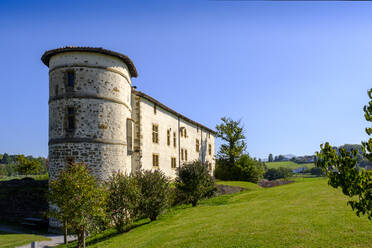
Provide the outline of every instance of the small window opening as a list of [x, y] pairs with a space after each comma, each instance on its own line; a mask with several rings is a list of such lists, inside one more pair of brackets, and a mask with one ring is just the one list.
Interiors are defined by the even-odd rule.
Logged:
[[157, 154], [153, 154], [153, 167], [159, 167], [159, 155]]
[[200, 150], [200, 146], [199, 139], [196, 139], [196, 152], [199, 152]]
[[75, 128], [75, 109], [72, 107], [68, 107], [67, 114], [67, 122], [68, 120], [67, 126], [67, 130], [69, 131], [73, 131]]
[[68, 71], [67, 74], [67, 80], [68, 78], [67, 82], [67, 86], [73, 88], [75, 83], [75, 75], [73, 71]]
[[174, 169], [176, 168], [176, 158], [175, 157], [171, 157], [171, 168]]
[[155, 116], [157, 112], [157, 107], [155, 103], [154, 105], [154, 112]]
[[177, 144], [176, 137], [176, 132], [174, 132], [173, 135], [173, 146], [176, 147], [176, 142]]

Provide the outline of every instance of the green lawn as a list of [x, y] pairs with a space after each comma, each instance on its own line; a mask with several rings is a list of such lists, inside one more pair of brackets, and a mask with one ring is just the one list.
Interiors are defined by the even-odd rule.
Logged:
[[[327, 185], [327, 179], [321, 178], [305, 179], [299, 182], [271, 188], [256, 190], [250, 190], [235, 194], [222, 196], [203, 201], [200, 206], [194, 208], [187, 206], [182, 206], [171, 210], [166, 214], [160, 217], [157, 221], [139, 226], [124, 234], [115, 235], [115, 231], [111, 230], [99, 236], [100, 241], [93, 243], [90, 247], [182, 247], [294, 247], [372, 247], [372, 222], [365, 217], [358, 218], [352, 210], [346, 204], [346, 197], [338, 190], [334, 189]], [[243, 185], [237, 182], [228, 182], [228, 184]], [[104, 235], [111, 236], [105, 240]]]
[[39, 241], [48, 240], [50, 239], [43, 236], [42, 236], [30, 234], [12, 234], [1, 232], [0, 233], [0, 248], [12, 248], [30, 243], [34, 241]]
[[217, 184], [233, 186], [237, 186], [251, 190], [257, 190], [262, 188], [256, 184], [250, 182], [238, 181], [218, 181], [216, 182]]
[[268, 168], [276, 168], [283, 167], [293, 169], [304, 167], [311, 168], [315, 166], [314, 163], [312, 163], [298, 164], [291, 161], [284, 161], [280, 162], [267, 162], [265, 163]]

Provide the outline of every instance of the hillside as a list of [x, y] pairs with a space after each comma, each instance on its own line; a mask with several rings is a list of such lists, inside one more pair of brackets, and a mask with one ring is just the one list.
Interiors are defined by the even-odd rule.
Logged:
[[276, 168], [283, 167], [291, 169], [294, 169], [304, 167], [311, 168], [315, 166], [313, 163], [310, 163], [298, 164], [291, 161], [282, 161], [280, 162], [267, 162], [265, 163], [268, 168]]
[[217, 197], [204, 201], [197, 207], [181, 207], [172, 210], [155, 222], [141, 225], [127, 233], [118, 235], [110, 231], [106, 232], [107, 238], [100, 235], [99, 240], [93, 241], [90, 247], [211, 247], [346, 247], [370, 247], [372, 240], [372, 234], [371, 223], [366, 217], [358, 218], [346, 204], [346, 199], [341, 192], [328, 186], [326, 179], [313, 178], [315, 179], [301, 179], [302, 181], [287, 185], [272, 188], [255, 190], [251, 185], [242, 185], [250, 188], [251, 190], [236, 194]]

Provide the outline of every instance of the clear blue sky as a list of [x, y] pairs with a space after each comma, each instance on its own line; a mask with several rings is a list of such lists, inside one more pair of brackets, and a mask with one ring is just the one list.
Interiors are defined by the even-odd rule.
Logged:
[[253, 156], [264, 158], [269, 154], [310, 154], [319, 149], [319, 144], [329, 140], [334, 145], [359, 142], [368, 139], [363, 130], [367, 124], [364, 120], [362, 106], [368, 102], [367, 91], [372, 85], [372, 2], [297, 2], [205, 1], [63, 1], [0, 1], [0, 8], [0, 81], [0, 153], [42, 155], [47, 157], [48, 129], [48, 68], [39, 60], [45, 50], [69, 45], [90, 46], [99, 46], [126, 54], [134, 61], [140, 76], [133, 80], [133, 85], [185, 115], [210, 127], [214, 128], [222, 116], [229, 116], [235, 119], [241, 118], [245, 127], [249, 153]]

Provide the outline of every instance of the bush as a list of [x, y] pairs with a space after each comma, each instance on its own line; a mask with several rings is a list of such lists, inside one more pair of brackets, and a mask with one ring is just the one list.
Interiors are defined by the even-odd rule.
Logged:
[[274, 180], [283, 178], [287, 178], [293, 175], [293, 173], [291, 169], [282, 167], [277, 168], [279, 169], [272, 168], [268, 169], [264, 175], [264, 178], [268, 180]]
[[81, 163], [75, 164], [74, 163], [66, 165], [68, 167], [61, 171], [55, 180], [50, 180], [49, 187], [48, 199], [55, 207], [51, 209], [50, 216], [55, 218], [61, 221], [64, 227], [65, 238], [67, 234], [67, 228], [71, 229], [73, 233], [77, 234], [78, 240], [78, 247], [85, 247], [85, 237], [86, 231], [92, 231], [96, 230], [98, 221], [99, 220], [105, 217], [106, 196], [106, 191], [95, 179], [89, 172], [87, 166]]
[[322, 176], [323, 174], [322, 169], [318, 167], [314, 167], [310, 169], [310, 173], [313, 175], [318, 176]]
[[217, 160], [216, 168], [215, 169], [214, 174], [217, 179], [226, 180], [246, 181], [256, 183], [262, 178], [265, 171], [265, 164], [249, 157], [250, 155], [244, 154], [236, 161], [236, 165], [231, 166], [227, 160], [221, 159]]
[[136, 217], [140, 201], [140, 191], [137, 185], [135, 178], [129, 176], [119, 172], [113, 174], [110, 178], [108, 182], [108, 189], [109, 193], [107, 202], [107, 206], [108, 214], [113, 222], [116, 228], [119, 232], [123, 232], [126, 230]]
[[193, 207], [196, 206], [199, 200], [203, 198], [212, 196], [216, 191], [215, 183], [214, 180], [208, 171], [208, 165], [204, 164], [199, 161], [196, 161], [191, 163], [185, 164], [177, 170], [177, 177], [175, 181], [176, 193], [179, 194], [179, 197], [183, 197], [187, 203], [191, 203]]
[[144, 217], [148, 217], [152, 221], [156, 220], [157, 216], [165, 210], [169, 205], [169, 195], [170, 187], [169, 180], [164, 174], [164, 173], [158, 170], [154, 171], [146, 170], [144, 171], [140, 171], [135, 174], [135, 178], [138, 184], [139, 189], [141, 198], [140, 201], [139, 210]]

